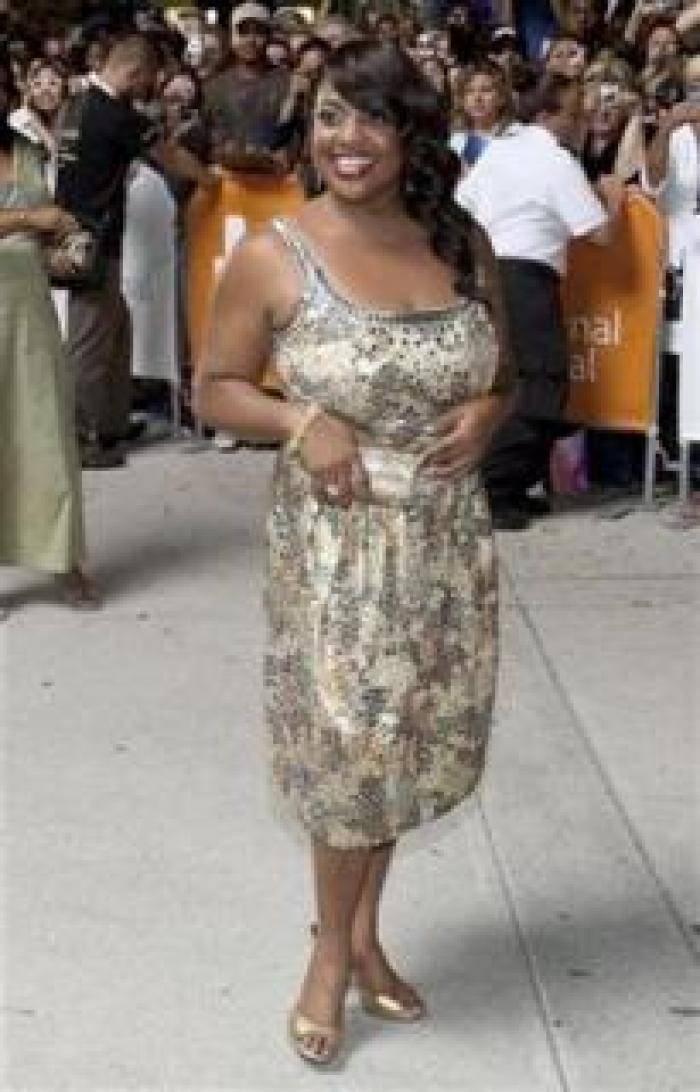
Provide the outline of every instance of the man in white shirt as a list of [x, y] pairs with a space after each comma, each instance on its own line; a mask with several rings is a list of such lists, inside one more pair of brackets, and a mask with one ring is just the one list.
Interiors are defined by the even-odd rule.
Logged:
[[[491, 498], [496, 526], [506, 529], [523, 529], [538, 507], [527, 495], [529, 488], [546, 480], [552, 444], [568, 430], [561, 420], [568, 392], [568, 348], [560, 301], [560, 278], [563, 272], [569, 239], [585, 237], [603, 244], [607, 239], [608, 212], [586, 179], [582, 169], [568, 149], [579, 141], [583, 123], [583, 97], [581, 83], [552, 75], [538, 89], [534, 114], [537, 124], [523, 126], [494, 139], [457, 189], [456, 198], [488, 232], [499, 264], [514, 359], [521, 379], [516, 412], [498, 433], [483, 466], [484, 479]], [[606, 178], [599, 188], [609, 212], [614, 213], [621, 199], [621, 187]]]

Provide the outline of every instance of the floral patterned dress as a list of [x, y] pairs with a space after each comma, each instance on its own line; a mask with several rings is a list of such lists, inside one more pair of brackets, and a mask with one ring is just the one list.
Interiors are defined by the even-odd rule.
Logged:
[[475, 473], [445, 484], [421, 477], [418, 458], [433, 436], [435, 420], [450, 407], [493, 389], [499, 365], [497, 341], [487, 307], [474, 299], [447, 309], [407, 314], [372, 311], [347, 299], [330, 281], [296, 227], [280, 219], [273, 225], [295, 258], [303, 280], [303, 297], [291, 323], [276, 335], [275, 364], [291, 399], [320, 405], [356, 426], [370, 480], [369, 497], [345, 510], [315, 498], [301, 461], [282, 450], [276, 465], [268, 527], [266, 698], [274, 783], [308, 831], [326, 845], [342, 848], [381, 845], [408, 829], [447, 812], [473, 791], [483, 770], [495, 691], [497, 656], [497, 587], [495, 557], [487, 500]]

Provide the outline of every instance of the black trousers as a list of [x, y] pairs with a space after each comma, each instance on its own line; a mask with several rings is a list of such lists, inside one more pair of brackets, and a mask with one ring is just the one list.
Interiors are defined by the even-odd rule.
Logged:
[[519, 382], [516, 406], [512, 415], [496, 433], [482, 466], [482, 477], [493, 504], [525, 492], [538, 483], [547, 481], [552, 447], [558, 438], [569, 433], [572, 428], [562, 420], [567, 397], [569, 369], [568, 346], [560, 299], [560, 280], [555, 271], [542, 263], [517, 259], [500, 259], [499, 269], [508, 325], [508, 335]]
[[501, 428], [495, 436], [488, 454], [486, 463], [482, 467], [482, 477], [492, 505], [505, 504], [524, 495], [535, 485], [548, 482], [550, 461], [553, 446], [557, 439], [570, 433], [570, 428], [551, 422], [524, 417], [516, 412]]

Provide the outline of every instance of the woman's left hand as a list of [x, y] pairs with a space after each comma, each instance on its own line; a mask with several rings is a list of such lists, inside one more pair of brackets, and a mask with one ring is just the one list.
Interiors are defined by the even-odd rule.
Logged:
[[502, 407], [503, 399], [496, 396], [487, 396], [459, 405], [448, 411], [439, 419], [437, 426], [438, 440], [428, 448], [422, 465], [426, 474], [436, 479], [447, 480], [461, 476], [475, 469], [485, 454], [494, 433], [503, 416]]

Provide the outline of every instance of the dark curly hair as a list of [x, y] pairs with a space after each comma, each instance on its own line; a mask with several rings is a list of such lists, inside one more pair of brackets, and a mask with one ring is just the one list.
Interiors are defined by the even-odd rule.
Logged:
[[401, 137], [404, 156], [401, 184], [401, 194], [408, 215], [425, 227], [434, 253], [455, 270], [455, 290], [460, 296], [471, 297], [476, 295], [474, 251], [475, 221], [454, 199], [454, 190], [461, 173], [459, 157], [449, 148], [450, 119], [444, 102], [409, 55], [396, 45], [380, 43], [367, 39], [358, 39], [345, 44], [333, 53], [325, 67], [324, 80], [356, 110], [388, 122], [396, 128]]

